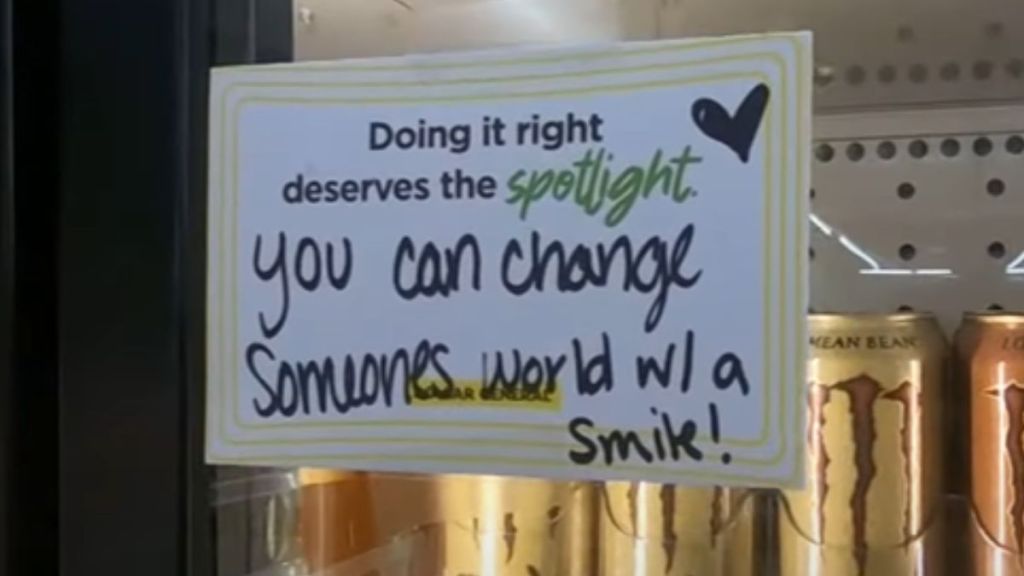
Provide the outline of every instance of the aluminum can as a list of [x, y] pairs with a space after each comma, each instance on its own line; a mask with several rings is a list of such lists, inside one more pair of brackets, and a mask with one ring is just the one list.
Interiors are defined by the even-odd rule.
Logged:
[[751, 491], [721, 488], [698, 488], [642, 482], [610, 482], [603, 485], [600, 508], [599, 576], [752, 576], [762, 573], [754, 568], [761, 565], [756, 547], [754, 501]]
[[966, 314], [958, 334], [957, 345], [959, 385], [968, 398], [969, 420], [970, 501], [973, 512], [969, 527], [974, 575], [1024, 576], [1024, 436], [1024, 315], [997, 313]]
[[[378, 530], [387, 541], [410, 544], [401, 553], [408, 556], [411, 570], [403, 573], [419, 576], [593, 576], [596, 550], [596, 493], [594, 485], [586, 482], [568, 482], [510, 477], [447, 475], [423, 476], [376, 475], [373, 487]], [[379, 570], [381, 576], [396, 572]]]
[[804, 490], [783, 492], [778, 519], [780, 573], [789, 576], [939, 576], [944, 573], [944, 504], [946, 473], [944, 466], [943, 407], [947, 390], [947, 343], [933, 315], [908, 313], [888, 315], [812, 314], [809, 319], [810, 347], [806, 391], [806, 477]]
[[325, 573], [337, 567], [346, 565], [375, 550], [380, 544], [370, 497], [370, 475], [365, 473], [306, 468], [297, 470], [298, 494], [297, 518], [299, 545], [305, 565], [310, 572], [316, 574]]

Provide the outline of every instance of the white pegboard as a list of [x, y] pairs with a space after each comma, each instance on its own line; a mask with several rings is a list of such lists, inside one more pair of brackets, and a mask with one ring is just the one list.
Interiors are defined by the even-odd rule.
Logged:
[[1001, 107], [839, 115], [822, 118], [816, 123], [816, 158], [813, 170], [813, 211], [817, 218], [812, 227], [812, 307], [833, 310], [895, 310], [902, 306], [938, 311], [946, 327], [954, 326], [963, 310], [997, 307], [1024, 311], [1024, 164], [1024, 107]]
[[[669, 37], [810, 28], [815, 34], [815, 55], [819, 69], [817, 101], [819, 110], [837, 110], [858, 107], [892, 108], [896, 106], [932, 104], [1008, 102], [1024, 97], [1024, 49], [1020, 41], [1024, 32], [1024, 4], [1010, 0], [659, 0], [638, 3], [659, 5], [657, 37]], [[638, 31], [642, 37], [651, 33], [650, 28]]]
[[956, 325], [963, 310], [991, 308], [1024, 309], [1024, 98], [1024, 3], [1013, 0], [560, 0], [295, 0], [295, 54], [301, 60], [478, 48], [522, 44], [668, 38], [810, 28], [815, 32], [816, 94], [814, 184], [811, 307], [821, 310], [893, 310], [903, 307], [936, 310], [947, 328]]
[[524, 44], [670, 38], [784, 30], [810, 29], [815, 32], [819, 110], [831, 111], [862, 107], [887, 108], [928, 104], [969, 104], [1010, 102], [1024, 98], [1024, 3], [1013, 0], [691, 0], [296, 0], [294, 34], [297, 59], [303, 60], [476, 48]]

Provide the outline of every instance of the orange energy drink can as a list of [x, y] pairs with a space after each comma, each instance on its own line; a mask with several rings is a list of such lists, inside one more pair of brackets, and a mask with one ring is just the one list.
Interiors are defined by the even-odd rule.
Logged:
[[[596, 493], [591, 483], [507, 477], [455, 475], [419, 476], [378, 475], [381, 479], [374, 482], [374, 497], [380, 531], [393, 542], [405, 539], [415, 542], [412, 554], [410, 576], [589, 576], [593, 575], [596, 533], [595, 509]], [[395, 573], [378, 570], [382, 576]]]
[[970, 431], [970, 499], [973, 511], [973, 520], [970, 527], [973, 569], [974, 575], [1024, 576], [1024, 315], [1000, 313], [965, 314], [957, 339], [958, 356], [961, 360], [960, 384], [968, 396]]
[[806, 395], [806, 486], [804, 490], [783, 492], [778, 520], [781, 572], [787, 576], [940, 576], [944, 571], [943, 520], [945, 482], [943, 418], [947, 356], [946, 343], [935, 317], [928, 314], [856, 315], [812, 314], [809, 319], [810, 346]]
[[609, 482], [603, 486], [600, 505], [599, 564], [598, 575], [606, 576], [753, 576], [761, 573], [754, 568], [761, 565], [756, 548], [753, 497], [749, 491], [720, 488], [689, 488], [672, 485], [641, 482]]

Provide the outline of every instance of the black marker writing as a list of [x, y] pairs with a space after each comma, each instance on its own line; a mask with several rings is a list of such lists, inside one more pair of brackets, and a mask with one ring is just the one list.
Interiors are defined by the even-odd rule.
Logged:
[[638, 458], [644, 462], [692, 460], [698, 462], [703, 459], [703, 452], [695, 445], [698, 429], [695, 421], [687, 419], [677, 425], [669, 414], [652, 409], [653, 415], [659, 419], [658, 424], [652, 426], [648, 434], [641, 435], [638, 431], [613, 429], [596, 433], [594, 420], [584, 417], [577, 417], [569, 422], [568, 429], [574, 441], [581, 446], [582, 450], [574, 449], [569, 452], [569, 459], [577, 465], [588, 465], [599, 460], [610, 466], [617, 461], [626, 462]]
[[[512, 350], [511, 353], [496, 352], [492, 355], [483, 353], [483, 392], [493, 395], [497, 391], [536, 393], [544, 392], [550, 394], [556, 391], [559, 377], [567, 361], [567, 354], [538, 357], [524, 354], [518, 350]], [[493, 367], [489, 360], [493, 359]]]
[[336, 255], [336, 245], [332, 242], [319, 243], [308, 237], [302, 237], [296, 245], [293, 252], [289, 253], [289, 240], [284, 232], [278, 233], [277, 250], [269, 264], [263, 263], [263, 235], [257, 234], [255, 241], [252, 263], [254, 273], [262, 282], [272, 282], [276, 280], [280, 285], [281, 303], [276, 321], [270, 322], [264, 312], [259, 313], [260, 328], [264, 337], [268, 339], [274, 338], [284, 326], [287, 320], [290, 307], [290, 278], [294, 277], [300, 287], [308, 292], [313, 292], [319, 289], [325, 278], [333, 289], [340, 291], [346, 288], [351, 278], [353, 264], [352, 247], [350, 242], [346, 237], [341, 240], [341, 264]]
[[590, 287], [603, 288], [613, 284], [612, 273], [618, 269], [622, 277], [617, 283], [624, 292], [636, 291], [643, 294], [656, 294], [644, 323], [645, 332], [652, 332], [657, 326], [664, 313], [670, 289], [674, 287], [686, 290], [696, 285], [703, 273], [701, 269], [688, 274], [683, 269], [696, 232], [695, 226], [690, 224], [683, 227], [672, 244], [657, 236], [652, 236], [635, 249], [629, 236], [620, 236], [609, 245], [599, 243], [592, 247], [581, 243], [568, 249], [560, 240], [544, 241], [539, 232], [532, 232], [528, 250], [517, 240], [510, 240], [502, 256], [502, 283], [509, 293], [519, 296], [532, 292], [552, 291], [575, 293]]
[[[393, 284], [396, 291], [403, 299], [411, 300], [420, 296], [431, 297], [438, 295], [446, 297], [460, 290], [463, 271], [467, 269], [471, 288], [478, 291], [481, 287], [482, 258], [478, 242], [472, 234], [465, 234], [459, 239], [454, 248], [439, 249], [433, 242], [427, 242], [418, 253], [413, 240], [408, 236], [404, 236], [399, 243], [394, 260], [393, 273]], [[415, 272], [414, 280], [403, 281], [406, 264], [414, 266]]]
[[750, 390], [750, 386], [746, 376], [742, 360], [735, 353], [727, 352], [719, 357], [715, 365], [713, 372], [713, 377], [716, 388], [723, 391], [731, 388], [734, 384], [739, 386], [741, 393], [745, 396], [749, 394]]
[[[452, 381], [443, 364], [443, 358], [449, 351], [447, 346], [423, 340], [413, 349], [400, 348], [391, 354], [348, 354], [338, 359], [327, 357], [317, 360], [293, 362], [279, 359], [265, 343], [255, 342], [248, 345], [245, 352], [246, 365], [250, 375], [259, 385], [262, 397], [253, 400], [254, 409], [261, 418], [270, 418], [277, 415], [288, 417], [315, 414], [345, 414], [352, 410], [376, 405], [381, 402], [387, 407], [394, 406], [396, 389], [404, 391], [406, 404], [414, 397], [428, 397], [433, 388], [453, 386]], [[432, 378], [426, 375], [431, 372], [438, 375]]]
[[[671, 386], [673, 378], [673, 367], [675, 363], [677, 346], [671, 343], [666, 350], [661, 360], [654, 357], [640, 356], [636, 357], [636, 367], [637, 383], [641, 389], [646, 389], [652, 379], [658, 383], [661, 387], [666, 389]], [[689, 391], [693, 368], [694, 345], [695, 337], [693, 330], [687, 330], [684, 348], [681, 359], [680, 391], [684, 393]]]

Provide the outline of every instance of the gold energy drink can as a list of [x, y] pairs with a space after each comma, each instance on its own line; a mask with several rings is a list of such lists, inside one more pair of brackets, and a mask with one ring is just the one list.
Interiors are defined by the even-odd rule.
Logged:
[[761, 564], [755, 546], [754, 500], [750, 491], [719, 488], [689, 488], [672, 485], [641, 482], [608, 482], [603, 487], [600, 507], [599, 562], [598, 576], [753, 576], [761, 573], [753, 568]]
[[957, 341], [958, 355], [961, 359], [960, 384], [967, 392], [970, 415], [970, 496], [974, 519], [970, 526], [974, 575], [1024, 576], [1024, 437], [1024, 315], [994, 314], [966, 314]]
[[943, 461], [943, 398], [946, 391], [946, 343], [934, 316], [923, 314], [859, 315], [813, 314], [809, 318], [810, 346], [808, 368], [806, 434], [807, 452], [805, 490], [783, 492], [778, 520], [781, 573], [788, 576], [940, 576], [943, 572], [943, 504], [945, 477]]
[[324, 573], [370, 552], [381, 545], [375, 524], [375, 516], [371, 505], [370, 478], [369, 474], [319, 469], [300, 469], [297, 473], [299, 487], [298, 512], [297, 517], [298, 533], [303, 559], [310, 572], [314, 574]]
[[408, 574], [419, 576], [588, 576], [593, 574], [596, 533], [595, 509], [596, 495], [593, 485], [583, 482], [559, 482], [547, 480], [489, 476], [440, 475], [436, 476], [394, 476], [375, 482], [375, 498], [383, 532], [393, 539], [410, 538], [416, 542]]

